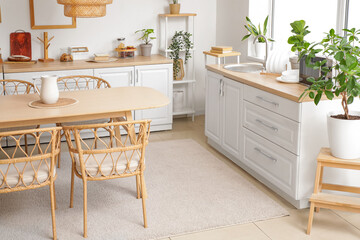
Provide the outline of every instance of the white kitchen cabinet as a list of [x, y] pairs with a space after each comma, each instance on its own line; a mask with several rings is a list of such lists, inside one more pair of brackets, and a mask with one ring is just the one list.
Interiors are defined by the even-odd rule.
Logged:
[[[301, 208], [308, 207], [308, 199], [312, 194], [315, 177], [316, 159], [321, 147], [328, 147], [326, 115], [330, 111], [342, 111], [340, 99], [329, 101], [321, 101], [317, 106], [312, 102], [296, 102], [248, 85], [243, 84], [239, 91], [236, 86], [241, 85], [238, 81], [229, 79], [219, 74], [209, 71], [207, 75], [206, 86], [206, 92], [205, 133], [208, 138], [208, 143], [233, 161], [253, 176], [283, 197], [296, 207]], [[356, 171], [341, 169], [324, 169], [324, 181], [330, 183], [360, 187], [360, 176]], [[360, 109], [360, 101], [355, 101], [351, 106], [352, 110]], [[241, 126], [239, 130], [236, 126]]]
[[94, 69], [94, 76], [97, 77], [104, 79], [110, 83], [111, 87], [121, 87], [134, 86], [134, 74], [135, 70], [134, 67], [119, 67], [115, 68], [108, 68]]
[[[173, 73], [172, 72], [173, 69], [172, 64], [163, 64], [161, 65], [153, 65], [135, 66], [135, 86], [139, 86], [152, 88], [157, 90], [167, 96], [170, 100], [170, 104], [164, 107], [146, 110], [139, 110], [135, 111], [135, 120], [147, 119], [151, 119], [152, 130], [166, 130], [172, 128], [172, 96], [173, 92], [172, 77]], [[159, 126], [163, 126], [160, 129]]]
[[[111, 87], [140, 86], [152, 88], [157, 90], [167, 96], [172, 100], [172, 64], [161, 64], [157, 65], [147, 65], [131, 67], [106, 68], [98, 69], [94, 69], [94, 76], [103, 78], [110, 83]], [[172, 103], [164, 107], [146, 110], [140, 110], [134, 111], [133, 116], [135, 120], [147, 119], [151, 119], [151, 130], [154, 131], [172, 129]]]
[[207, 77], [206, 88], [206, 95], [205, 118], [205, 135], [217, 144], [221, 145], [220, 139], [221, 135], [220, 131], [221, 105], [220, 106], [221, 82], [222, 76], [211, 72], [209, 72]]
[[240, 157], [242, 152], [241, 136], [242, 126], [242, 112], [243, 84], [240, 83], [213, 73], [209, 73], [207, 78], [206, 95], [208, 101], [206, 102], [205, 131], [206, 136], [234, 157]]

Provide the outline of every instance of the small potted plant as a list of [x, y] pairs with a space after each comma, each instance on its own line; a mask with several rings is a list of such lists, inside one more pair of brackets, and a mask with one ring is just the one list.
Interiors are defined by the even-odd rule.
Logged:
[[172, 2], [171, 0], [172, 4], [170, 4], [170, 14], [179, 14], [180, 10], [180, 3], [179, 5], [178, 0], [172, 0]]
[[[316, 43], [300, 45], [296, 48], [300, 53], [299, 57], [305, 57], [306, 66], [311, 68], [320, 72], [319, 78], [308, 78], [307, 80], [312, 83], [303, 93], [299, 99], [309, 96], [313, 100], [316, 105], [321, 101], [324, 94], [327, 99], [332, 100], [336, 97], [341, 99], [342, 112], [330, 112], [327, 117], [329, 144], [333, 156], [345, 159], [351, 159], [360, 158], [360, 142], [357, 135], [360, 131], [360, 112], [350, 112], [348, 106], [353, 102], [355, 98], [360, 96], [360, 61], [360, 48], [358, 47], [360, 34], [360, 29], [343, 29], [348, 35], [344, 37], [335, 33], [334, 29], [331, 29], [321, 41]], [[321, 61], [313, 62], [312, 60], [318, 53], [327, 58]], [[332, 64], [328, 64], [331, 60]]]
[[193, 48], [193, 43], [190, 38], [192, 35], [191, 33], [182, 31], [176, 31], [171, 41], [172, 41], [168, 49], [172, 51], [170, 53], [169, 55], [171, 59], [173, 59], [174, 64], [173, 65], [173, 72], [174, 80], [180, 80], [183, 78], [179, 78], [178, 75], [182, 67], [182, 60], [180, 57], [180, 51], [185, 51], [185, 64], [187, 63], [188, 59], [192, 57], [190, 50], [191, 49]]
[[290, 24], [292, 28], [291, 32], [294, 34], [288, 38], [288, 43], [293, 45], [292, 46], [291, 51], [296, 53], [296, 55], [289, 58], [291, 65], [292, 69], [299, 69], [299, 56], [300, 52], [304, 49], [308, 49], [310, 45], [310, 43], [305, 40], [305, 36], [310, 33], [306, 24], [304, 20], [299, 20], [301, 21], [294, 21], [294, 22]]
[[151, 56], [152, 43], [151, 45], [150, 41], [156, 39], [156, 37], [152, 37], [149, 35], [154, 34], [154, 29], [142, 29], [135, 32], [136, 33], [142, 32], [143, 35], [137, 40], [141, 40], [145, 42], [142, 44], [140, 44], [141, 52], [142, 56]]
[[[248, 30], [248, 34], [243, 37], [242, 40], [242, 41], [247, 39], [251, 36], [256, 37], [259, 35], [263, 35], [266, 36], [267, 32], [267, 30], [268, 20], [269, 16], [267, 16], [263, 24], [263, 31], [261, 28], [260, 23], [257, 28], [247, 16], [246, 19], [247, 24], [243, 26]], [[259, 37], [256, 43], [255, 44], [255, 53], [256, 57], [260, 58], [264, 58], [266, 50], [265, 40], [263, 37]], [[273, 42], [274, 40], [270, 38], [267, 38], [267, 40]]]

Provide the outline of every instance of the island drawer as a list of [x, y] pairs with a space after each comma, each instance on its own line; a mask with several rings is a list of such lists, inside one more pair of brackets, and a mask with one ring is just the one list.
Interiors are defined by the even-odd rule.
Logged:
[[298, 161], [298, 156], [295, 155], [285, 150], [263, 138], [252, 132], [244, 128], [244, 143], [243, 160], [246, 165], [255, 171], [255, 172], [292, 197], [296, 198], [297, 187], [296, 180]]
[[256, 105], [246, 101], [244, 103], [243, 126], [252, 131], [275, 143], [289, 151], [299, 156], [299, 137], [300, 125], [299, 123], [260, 107]]
[[298, 122], [300, 121], [300, 103], [295, 102], [278, 96], [258, 89], [244, 84], [244, 99], [257, 105], [284, 116]]

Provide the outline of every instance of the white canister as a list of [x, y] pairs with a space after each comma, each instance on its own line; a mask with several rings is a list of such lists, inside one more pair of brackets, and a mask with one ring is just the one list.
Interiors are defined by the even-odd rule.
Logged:
[[184, 92], [183, 90], [179, 90], [177, 91], [173, 91], [173, 110], [174, 112], [178, 112], [182, 110], [184, 106]]

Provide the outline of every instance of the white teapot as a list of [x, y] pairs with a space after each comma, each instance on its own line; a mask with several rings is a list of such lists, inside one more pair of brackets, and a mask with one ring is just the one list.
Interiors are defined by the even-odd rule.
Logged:
[[36, 91], [40, 96], [41, 101], [45, 104], [53, 104], [57, 102], [59, 98], [59, 91], [58, 87], [57, 82], [58, 77], [55, 75], [44, 75], [46, 76], [41, 76], [41, 84], [40, 93], [36, 87], [35, 86]]

